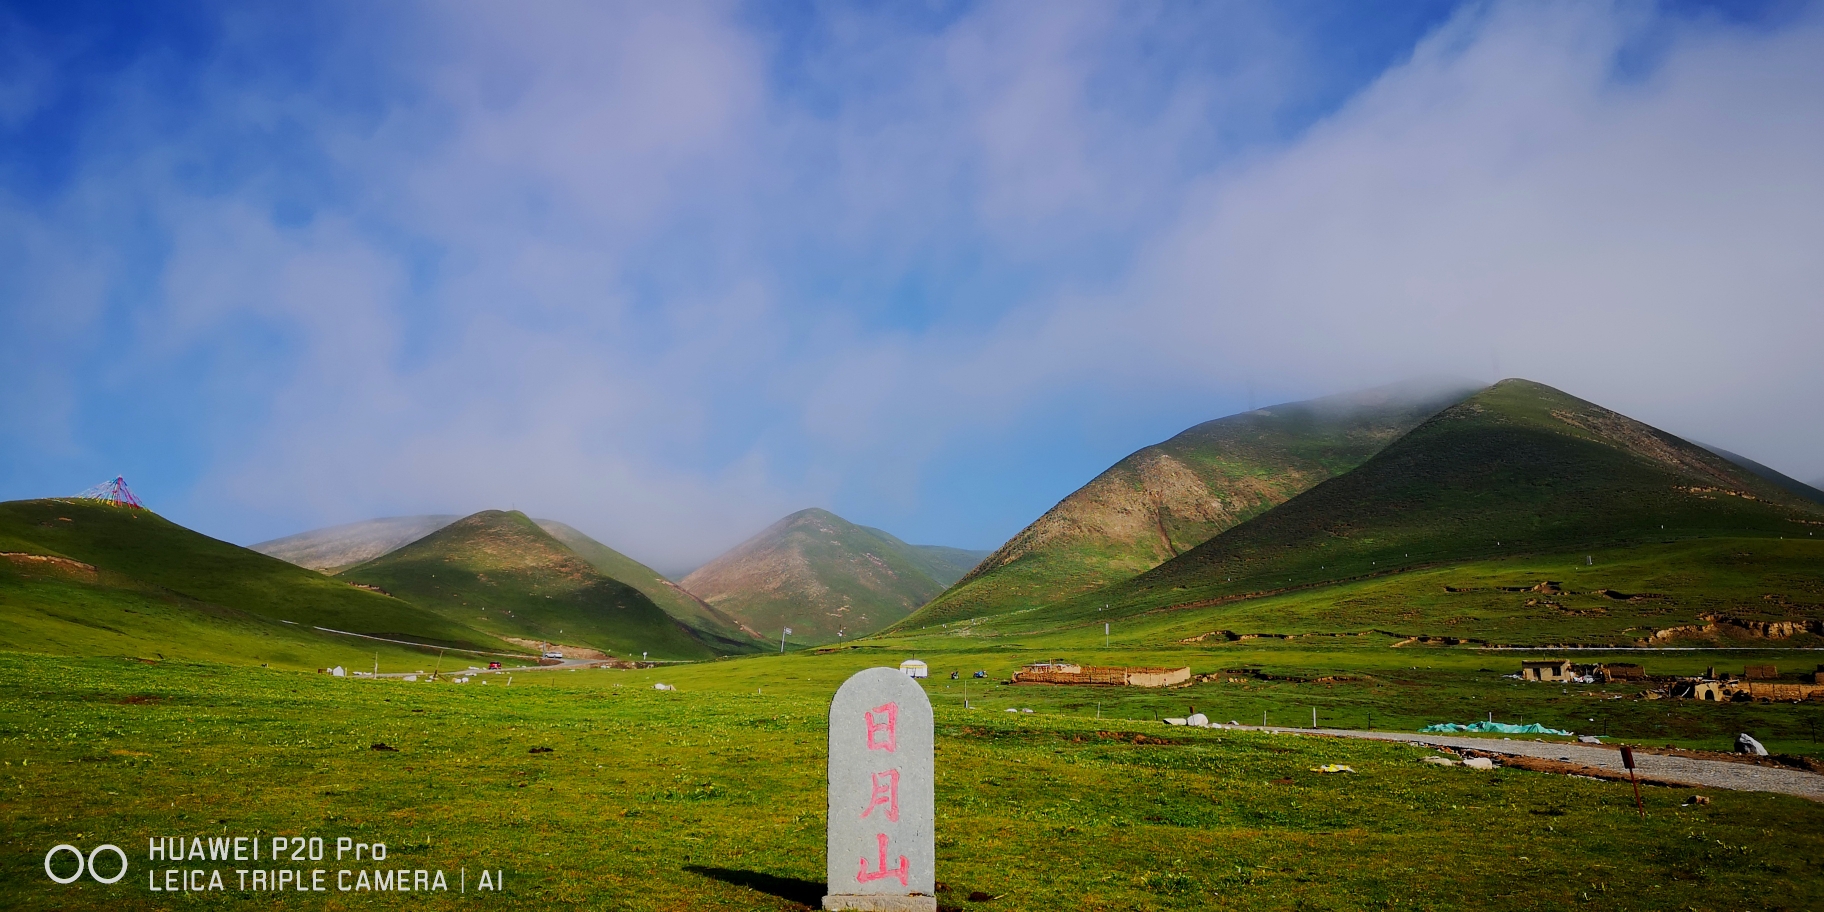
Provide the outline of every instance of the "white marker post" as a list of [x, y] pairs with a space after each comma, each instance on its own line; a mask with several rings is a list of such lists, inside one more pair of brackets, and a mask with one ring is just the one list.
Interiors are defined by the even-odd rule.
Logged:
[[838, 691], [831, 704], [829, 736], [827, 876], [828, 892], [821, 903], [824, 910], [864, 910], [868, 912], [935, 912], [934, 785], [934, 741], [932, 708], [922, 687], [903, 672], [885, 667], [864, 670], [849, 678]]

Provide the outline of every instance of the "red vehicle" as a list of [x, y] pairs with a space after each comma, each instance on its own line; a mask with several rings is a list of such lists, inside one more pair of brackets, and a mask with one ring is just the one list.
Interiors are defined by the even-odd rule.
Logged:
[[489, 670], [496, 670], [502, 668], [502, 663], [495, 661], [497, 662], [490, 662], [488, 666]]

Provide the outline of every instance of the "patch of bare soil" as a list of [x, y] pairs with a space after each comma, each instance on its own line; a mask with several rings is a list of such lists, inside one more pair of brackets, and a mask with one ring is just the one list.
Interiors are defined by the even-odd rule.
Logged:
[[[1616, 781], [1630, 781], [1627, 773], [1571, 762], [1513, 755], [1490, 755], [1503, 767]], [[1637, 779], [1642, 784], [1680, 788], [1690, 787], [1690, 783], [1660, 779], [1648, 776], [1642, 776]], [[1464, 756], [1481, 755], [1483, 752], [1469, 751]]]
[[66, 558], [19, 552], [0, 552], [0, 557], [9, 561], [22, 568], [49, 569], [90, 578], [98, 576], [98, 568], [88, 564]]
[[566, 658], [599, 660], [611, 658], [608, 654], [592, 648], [513, 637], [503, 637], [506, 641], [525, 647], [537, 649], [541, 651], [557, 651], [563, 653]]

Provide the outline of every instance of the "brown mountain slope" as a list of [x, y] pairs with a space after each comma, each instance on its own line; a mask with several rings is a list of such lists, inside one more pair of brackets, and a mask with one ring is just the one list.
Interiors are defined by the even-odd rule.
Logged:
[[1474, 392], [1472, 386], [1403, 385], [1268, 407], [1199, 424], [1160, 444], [1144, 448], [1117, 463], [1036, 520], [919, 613], [922, 621], [941, 620], [1045, 604], [1097, 589], [1148, 570], [1336, 475], [1350, 470], [1430, 416]]
[[939, 558], [878, 529], [858, 526], [822, 509], [809, 509], [790, 515], [684, 578], [683, 587], [747, 626], [777, 638], [784, 627], [793, 628], [792, 643], [818, 643], [862, 635], [884, 627], [912, 613], [944, 589], [939, 579], [954, 571]]

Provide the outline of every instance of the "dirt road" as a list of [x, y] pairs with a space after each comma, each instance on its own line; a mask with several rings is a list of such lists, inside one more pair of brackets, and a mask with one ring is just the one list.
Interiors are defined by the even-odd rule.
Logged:
[[[1824, 776], [1801, 770], [1644, 752], [1638, 749], [1634, 752], [1638, 775], [1643, 779], [1671, 785], [1782, 793], [1824, 802]], [[1222, 726], [1226, 728], [1392, 741], [1484, 751], [1488, 753], [1566, 762], [1626, 776], [1618, 746], [1460, 736], [1331, 729], [1307, 729], [1248, 726]]]

